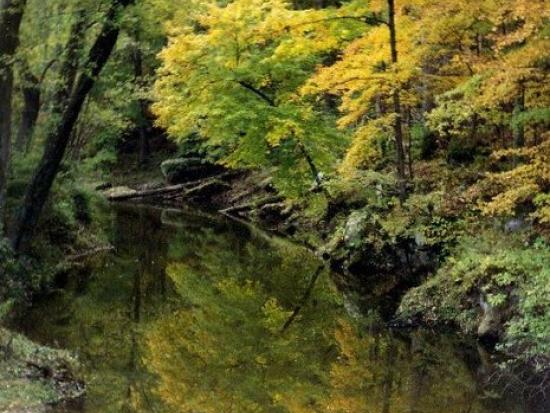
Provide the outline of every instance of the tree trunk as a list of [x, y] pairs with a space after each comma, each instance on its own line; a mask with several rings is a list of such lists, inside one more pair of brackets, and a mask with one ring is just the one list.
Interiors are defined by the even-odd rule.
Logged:
[[[138, 101], [138, 117], [137, 122], [139, 138], [138, 147], [138, 163], [143, 166], [147, 163], [149, 156], [149, 144], [147, 134], [147, 118], [146, 113], [147, 103], [145, 99], [139, 98]], [[141, 49], [139, 47], [139, 37], [137, 33], [135, 37], [136, 44], [133, 53], [133, 58], [135, 82], [136, 86], [140, 88], [143, 86], [143, 57]]]
[[70, 96], [64, 106], [59, 123], [47, 136], [46, 146], [43, 155], [25, 195], [23, 204], [11, 237], [12, 245], [15, 251], [22, 252], [28, 245], [37, 224], [38, 220], [62, 161], [74, 127], [86, 97], [94, 85], [97, 77], [105, 65], [117, 41], [119, 33], [119, 28], [117, 23], [118, 11], [120, 7], [127, 6], [132, 0], [114, 0], [109, 9], [100, 32], [88, 55], [84, 70], [78, 78]]
[[522, 83], [520, 86], [520, 95], [516, 99], [514, 106], [513, 113], [513, 117], [514, 123], [512, 128], [513, 130], [514, 148], [522, 148], [525, 144], [525, 135], [523, 123], [518, 118], [525, 110], [525, 88]]
[[24, 85], [23, 86], [23, 108], [15, 145], [17, 151], [22, 152], [27, 152], [30, 143], [32, 135], [39, 113], [41, 101], [41, 96], [40, 83], [39, 79], [27, 70], [23, 74]]
[[11, 145], [12, 100], [13, 90], [13, 58], [19, 43], [19, 31], [26, 3], [26, 0], [0, 0], [0, 237], [3, 233], [4, 210], [6, 199], [6, 188]]
[[307, 163], [310, 169], [310, 171], [315, 182], [318, 187], [321, 187], [322, 184], [320, 175], [318, 170], [313, 160], [313, 159], [305, 147], [305, 146], [302, 142], [298, 140], [297, 143], [299, 149]]
[[[397, 86], [393, 93], [393, 108], [395, 116], [394, 126], [394, 130], [396, 150], [397, 173], [400, 199], [402, 203], [405, 199], [406, 193], [405, 157], [403, 142], [402, 117], [399, 88]], [[395, 7], [394, 0], [388, 0], [388, 24], [390, 35], [391, 61], [394, 65], [398, 63], [397, 41], [395, 19]]]

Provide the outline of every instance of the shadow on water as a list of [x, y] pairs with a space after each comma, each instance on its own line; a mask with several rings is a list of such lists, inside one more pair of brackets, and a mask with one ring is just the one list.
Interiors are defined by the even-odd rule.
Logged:
[[495, 384], [495, 368], [491, 356], [473, 342], [420, 329], [406, 334], [382, 328], [374, 311], [362, 315], [352, 312], [353, 304], [335, 289], [329, 273], [319, 270], [319, 261], [303, 248], [219, 216], [210, 216], [191, 211], [160, 210], [148, 207], [118, 206], [102, 217], [116, 251], [105, 257], [95, 259], [66, 279], [66, 286], [37, 303], [21, 323], [21, 329], [37, 341], [77, 352], [83, 364], [83, 374], [88, 384], [87, 398], [71, 405], [54, 407], [53, 412], [142, 412], [245, 413], [249, 412], [284, 413], [318, 412], [327, 413], [510, 413], [514, 412], [537, 413], [550, 410], [538, 391], [530, 399], [520, 387]]

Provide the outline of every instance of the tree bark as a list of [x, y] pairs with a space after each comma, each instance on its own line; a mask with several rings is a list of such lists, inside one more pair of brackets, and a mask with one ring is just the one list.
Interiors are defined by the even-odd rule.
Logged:
[[[139, 138], [138, 147], [138, 163], [143, 166], [148, 162], [149, 154], [149, 144], [147, 134], [147, 118], [146, 114], [147, 104], [146, 99], [138, 98], [138, 117], [137, 122]], [[136, 34], [135, 39], [136, 45], [133, 51], [133, 58], [135, 82], [137, 87], [143, 87], [143, 55], [138, 43], [139, 41], [138, 35]]]
[[514, 148], [522, 148], [525, 144], [525, 135], [523, 123], [516, 118], [525, 111], [525, 88], [523, 84], [520, 84], [520, 93], [515, 102], [513, 112], [514, 123], [513, 126], [513, 130]]
[[28, 246], [49, 193], [62, 161], [74, 127], [86, 97], [94, 85], [97, 77], [105, 65], [115, 46], [119, 35], [117, 20], [119, 9], [130, 4], [132, 0], [114, 0], [105, 17], [105, 21], [88, 55], [84, 70], [78, 78], [62, 112], [60, 121], [47, 137], [46, 145], [43, 155], [25, 195], [24, 201], [11, 237], [12, 246], [16, 252], [23, 252]]
[[0, 237], [3, 233], [4, 210], [6, 199], [6, 188], [11, 145], [12, 100], [13, 90], [13, 62], [15, 53], [19, 43], [19, 31], [26, 3], [26, 0], [0, 0]]
[[[401, 202], [405, 200], [406, 192], [405, 157], [405, 153], [403, 143], [402, 116], [399, 87], [396, 87], [393, 93], [393, 107], [395, 118], [393, 127], [394, 131], [396, 150], [397, 174], [398, 178], [399, 192]], [[388, 0], [388, 24], [390, 35], [391, 60], [393, 65], [398, 64], [397, 38], [395, 19], [395, 5], [394, 0]]]
[[16, 150], [20, 152], [26, 152], [28, 148], [31, 138], [39, 113], [41, 101], [41, 96], [40, 83], [39, 79], [26, 69], [23, 74], [23, 78], [24, 84], [22, 89], [23, 99], [23, 109], [15, 144]]

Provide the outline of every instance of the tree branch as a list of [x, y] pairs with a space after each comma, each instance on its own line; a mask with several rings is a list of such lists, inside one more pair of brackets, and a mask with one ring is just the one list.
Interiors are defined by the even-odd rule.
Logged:
[[293, 25], [286, 26], [285, 29], [289, 29], [306, 25], [325, 22], [337, 20], [353, 20], [357, 21], [373, 26], [384, 25], [388, 25], [388, 22], [374, 13], [366, 15], [354, 16], [349, 15], [328, 17], [316, 20], [314, 20]]
[[270, 105], [270, 106], [275, 107], [277, 106], [274, 100], [266, 94], [265, 93], [246, 82], [242, 81], [237, 81], [237, 83], [241, 85], [241, 86], [255, 94]]

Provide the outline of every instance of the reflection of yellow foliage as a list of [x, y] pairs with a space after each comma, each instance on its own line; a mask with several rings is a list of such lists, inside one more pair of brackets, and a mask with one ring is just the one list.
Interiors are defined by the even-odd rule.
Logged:
[[[229, 257], [211, 257], [206, 268], [201, 268], [183, 263], [170, 265], [167, 271], [188, 308], [178, 310], [170, 316], [157, 321], [147, 334], [148, 351], [146, 358], [147, 365], [159, 376], [158, 396], [175, 412], [194, 412], [207, 413], [224, 411], [238, 413], [269, 412], [278, 413], [284, 407], [294, 413], [311, 411], [308, 406], [318, 398], [323, 372], [328, 372], [328, 366], [319, 350], [327, 345], [324, 332], [334, 321], [322, 316], [323, 308], [331, 302], [333, 292], [325, 289], [330, 286], [319, 280], [316, 296], [316, 308], [305, 307], [289, 328], [282, 332], [282, 328], [292, 312], [292, 308], [284, 307], [272, 291], [268, 291], [260, 276], [253, 281], [247, 278], [262, 270], [252, 262], [243, 261], [241, 256], [229, 255]], [[303, 274], [296, 262], [305, 263], [301, 249], [289, 249], [286, 244], [281, 244], [284, 259], [275, 266], [270, 266], [269, 282], [276, 280], [281, 272], [295, 288], [303, 282]], [[257, 251], [251, 247], [251, 257], [266, 260], [263, 248]], [[196, 245], [196, 252], [205, 254], [208, 250]], [[302, 326], [302, 318], [311, 324], [305, 330]], [[286, 292], [282, 300], [288, 300], [290, 291]], [[281, 281], [276, 287], [285, 287]], [[293, 291], [299, 297], [299, 291]]]

